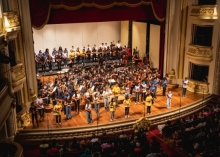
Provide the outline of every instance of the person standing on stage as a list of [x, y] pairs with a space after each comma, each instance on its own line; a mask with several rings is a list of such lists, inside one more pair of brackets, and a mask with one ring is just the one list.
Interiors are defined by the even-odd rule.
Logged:
[[35, 102], [32, 102], [30, 107], [29, 112], [31, 113], [32, 121], [33, 129], [35, 127], [34, 123], [34, 119], [35, 119], [37, 126], [38, 127], [39, 127], [38, 123], [37, 114], [37, 108]]
[[182, 84], [182, 96], [185, 97], [186, 97], [186, 92], [188, 85], [189, 81], [187, 77], [185, 77], [185, 78], [182, 82], [183, 86]]
[[141, 89], [140, 83], [137, 83], [134, 88], [135, 92], [135, 104], [138, 103], [139, 104], [140, 88]]
[[164, 77], [162, 81], [162, 86], [163, 90], [162, 95], [165, 96], [166, 94], [166, 90], [168, 82], [168, 81], [166, 77]]
[[94, 100], [94, 106], [97, 117], [99, 117], [99, 113], [100, 103], [100, 96], [99, 92], [96, 92], [94, 95], [93, 102]]
[[145, 81], [142, 81], [141, 88], [141, 101], [143, 102], [145, 100], [146, 96], [147, 85]]
[[71, 98], [72, 97], [68, 96], [67, 97], [64, 101], [64, 105], [66, 112], [65, 110], [66, 116], [66, 120], [68, 120], [72, 118], [71, 113]]
[[171, 104], [172, 94], [170, 90], [167, 95], [167, 107], [168, 109], [171, 108]]
[[112, 92], [113, 92], [116, 105], [117, 108], [118, 106], [118, 98], [121, 91], [120, 88], [116, 82], [116, 85], [113, 87]]
[[63, 57], [64, 67], [67, 67], [67, 62], [68, 56], [68, 52], [67, 48], [65, 48], [63, 53]]
[[79, 114], [80, 110], [80, 99], [81, 97], [80, 92], [78, 89], [73, 96], [72, 99], [74, 100], [75, 106], [76, 114]]
[[62, 102], [60, 99], [56, 105], [55, 105], [53, 109], [55, 117], [56, 117], [56, 122], [57, 126], [59, 123], [61, 126], [61, 114], [62, 106]]
[[89, 100], [87, 100], [85, 107], [86, 114], [87, 124], [93, 123], [92, 122], [92, 111], [91, 113], [92, 109], [92, 106]]
[[115, 118], [116, 104], [115, 100], [116, 99], [112, 98], [110, 104], [109, 103], [110, 115], [110, 121], [117, 120]]
[[151, 94], [148, 93], [146, 96], [145, 104], [147, 108], [147, 114], [151, 114], [151, 110], [152, 102], [153, 98], [152, 98]]
[[36, 99], [36, 103], [38, 111], [40, 115], [40, 120], [43, 120], [44, 116], [44, 105], [43, 100], [40, 94], [38, 94], [38, 98]]
[[131, 100], [130, 100], [128, 95], [126, 95], [124, 100], [123, 103], [125, 106], [125, 118], [129, 118], [129, 112]]
[[104, 99], [104, 106], [106, 110], [108, 109], [108, 105], [110, 100], [110, 96], [112, 93], [111, 89], [110, 89], [108, 85], [106, 88], [104, 88], [102, 95]]

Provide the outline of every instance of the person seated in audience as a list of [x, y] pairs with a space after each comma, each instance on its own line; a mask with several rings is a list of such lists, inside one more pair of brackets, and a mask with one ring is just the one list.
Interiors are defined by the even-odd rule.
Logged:
[[48, 148], [49, 147], [49, 143], [48, 145], [44, 139], [41, 145], [40, 143], [40, 146], [38, 147], [43, 148]]
[[93, 132], [92, 138], [90, 142], [93, 143], [100, 141], [99, 140], [97, 136], [96, 138], [96, 136]]
[[214, 113], [218, 113], [219, 112], [219, 108], [218, 105], [215, 105], [213, 111]]
[[57, 139], [53, 139], [51, 143], [50, 144], [51, 147], [59, 147], [59, 143], [55, 140]]
[[142, 151], [141, 144], [138, 142], [136, 142], [135, 145], [134, 152], [137, 153], [141, 152]]
[[160, 132], [160, 134], [164, 134], [162, 133], [165, 132], [167, 128], [171, 126], [171, 121], [168, 120], [165, 124], [158, 125], [157, 127]]
[[54, 155], [59, 154], [59, 151], [57, 147], [52, 146], [48, 151], [47, 149], [46, 155]]
[[91, 151], [87, 148], [83, 154], [82, 153], [81, 157], [92, 157], [91, 152]]
[[120, 136], [119, 134], [119, 138], [127, 138], [127, 136], [123, 130]]

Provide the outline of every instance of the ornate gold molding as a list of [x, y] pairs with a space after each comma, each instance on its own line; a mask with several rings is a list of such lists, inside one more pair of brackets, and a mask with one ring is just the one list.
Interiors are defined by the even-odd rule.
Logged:
[[198, 19], [211, 20], [213, 20], [218, 19], [217, 12], [217, 5], [201, 5], [203, 6], [199, 5], [201, 6], [191, 6], [190, 17]]
[[181, 78], [179, 79], [183, 78], [184, 65], [185, 53], [185, 43], [186, 37], [187, 21], [188, 5], [188, 0], [184, 0], [183, 2], [182, 13], [182, 17], [181, 24], [182, 22], [181, 29], [180, 44], [179, 59], [179, 65], [178, 74], [178, 78]]
[[[26, 78], [25, 69], [23, 64], [21, 63], [20, 63], [15, 66], [11, 68], [11, 79], [13, 88], [15, 88], [21, 85], [25, 82]], [[23, 87], [22, 85], [21, 87]]]
[[195, 93], [205, 94], [209, 94], [209, 84], [205, 82], [193, 80], [191, 79], [189, 79], [189, 82], [187, 90]]
[[20, 25], [18, 13], [16, 12], [3, 12], [3, 22], [4, 28], [5, 40], [12, 39], [17, 37], [17, 34], [20, 29]]
[[189, 45], [189, 48], [187, 53], [187, 57], [195, 61], [210, 62], [214, 59], [213, 58], [212, 47], [204, 46], [193, 45]]

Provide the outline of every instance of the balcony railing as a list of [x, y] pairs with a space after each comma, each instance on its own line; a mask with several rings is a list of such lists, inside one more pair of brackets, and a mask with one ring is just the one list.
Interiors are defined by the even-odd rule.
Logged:
[[24, 66], [22, 63], [20, 63], [15, 66], [11, 68], [11, 78], [12, 86], [15, 90], [16, 88], [16, 91], [23, 87], [23, 83], [25, 82], [26, 78]]
[[191, 45], [190, 43], [189, 48], [187, 53], [187, 57], [196, 61], [209, 62], [211, 62], [213, 59], [212, 47], [205, 46]]
[[199, 5], [197, 6], [191, 6], [190, 15], [193, 18], [207, 20], [214, 20], [218, 19], [217, 12], [217, 5]]

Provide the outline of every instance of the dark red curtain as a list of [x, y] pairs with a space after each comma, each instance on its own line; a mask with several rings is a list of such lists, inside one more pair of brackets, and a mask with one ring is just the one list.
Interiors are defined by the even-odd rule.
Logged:
[[129, 8], [124, 6], [117, 6], [112, 8], [106, 9], [98, 9], [94, 7], [86, 8], [86, 7], [76, 10], [57, 9], [51, 9], [50, 14], [51, 15], [47, 23], [50, 24], [72, 23], [92, 22], [109, 21], [113, 21], [134, 20], [155, 20], [155, 18], [150, 5], [143, 5], [145, 6], [141, 6]]
[[88, 22], [108, 21], [127, 20], [149, 20], [156, 19], [161, 22], [164, 21], [166, 9], [166, 0], [107, 0], [109, 1], [103, 0], [30, 0], [30, 10], [31, 14], [32, 26], [37, 29], [41, 29], [44, 25], [49, 23], [52, 24], [65, 23]]
[[163, 22], [161, 22], [160, 27], [160, 37], [159, 52], [159, 64], [160, 76], [162, 79], [163, 75], [164, 60], [164, 52], [165, 38], [165, 21]]

